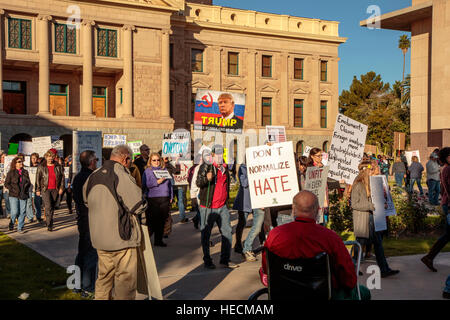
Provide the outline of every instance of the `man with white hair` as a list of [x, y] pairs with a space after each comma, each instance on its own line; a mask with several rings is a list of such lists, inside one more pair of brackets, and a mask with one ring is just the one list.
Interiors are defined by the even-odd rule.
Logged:
[[[315, 223], [319, 210], [319, 204], [317, 196], [309, 191], [302, 191], [294, 197], [292, 207], [295, 221], [279, 226], [271, 230], [264, 246], [271, 252], [282, 258], [294, 259], [301, 258], [312, 258], [320, 253], [325, 252], [329, 255], [330, 259], [332, 286], [332, 295], [333, 299], [355, 299], [357, 296], [357, 278], [355, 268], [350, 255], [342, 240], [335, 232]], [[370, 299], [370, 291], [366, 288], [360, 285], [361, 297], [363, 300]], [[267, 265], [265, 253], [263, 251], [262, 271], [267, 274]]]
[[132, 150], [126, 145], [118, 145], [112, 151], [110, 160], [106, 161], [103, 166], [92, 173], [87, 180], [83, 187], [83, 197], [86, 205], [89, 209], [89, 224], [91, 241], [98, 254], [98, 278], [95, 285], [95, 300], [107, 300], [112, 298], [111, 294], [114, 287], [114, 300], [134, 300], [136, 295], [137, 279], [137, 249], [141, 242], [141, 233], [137, 217], [146, 210], [146, 202], [142, 198], [142, 193], [128, 169], [128, 165], [132, 158]]

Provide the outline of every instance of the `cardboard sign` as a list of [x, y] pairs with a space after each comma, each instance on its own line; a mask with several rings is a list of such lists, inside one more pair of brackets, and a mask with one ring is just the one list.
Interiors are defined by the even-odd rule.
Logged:
[[279, 206], [292, 204], [293, 197], [298, 193], [298, 181], [296, 167], [292, 142], [284, 142], [269, 146], [266, 145], [248, 148], [246, 149], [246, 158], [248, 170], [248, 175], [252, 209]]
[[99, 160], [97, 167], [102, 167], [102, 131], [73, 131], [73, 172], [76, 173], [81, 170], [81, 165], [79, 161], [79, 157], [82, 152], [88, 150], [94, 151]]
[[245, 110], [245, 94], [237, 93], [231, 93], [219, 91], [203, 90], [198, 90], [196, 96], [194, 120], [194, 130], [200, 130], [204, 131], [208, 130], [233, 133], [242, 134]]
[[331, 144], [329, 152], [328, 151], [330, 169], [329, 170], [329, 177], [338, 181], [343, 180], [348, 184], [353, 184], [354, 180], [359, 173], [358, 166], [362, 159], [364, 154], [365, 142], [368, 128], [367, 126], [341, 114], [338, 114], [336, 121]]
[[5, 177], [6, 177], [4, 168], [4, 164], [2, 163], [0, 163], [0, 186], [3, 186], [4, 184]]
[[140, 150], [139, 148], [143, 145], [142, 140], [137, 140], [139, 141], [133, 141], [127, 142], [127, 145], [131, 148], [133, 153], [133, 157], [134, 157], [140, 154]]
[[168, 179], [172, 179], [172, 177], [168, 171], [166, 170], [152, 170], [156, 178], [159, 179], [163, 178]]
[[106, 148], [113, 148], [118, 145], [122, 145], [126, 144], [127, 140], [127, 136], [126, 135], [116, 134], [104, 134], [103, 137], [103, 147]]
[[173, 176], [175, 182], [174, 185], [188, 185], [188, 179], [187, 181], [188, 176], [188, 172], [189, 170], [193, 165], [193, 161], [179, 161], [180, 167], [180, 174], [176, 175]]
[[413, 150], [415, 151], [405, 151], [405, 155], [408, 165], [409, 166], [410, 166], [412, 162], [412, 158], [413, 156], [417, 156], [418, 158], [418, 162], [420, 162], [420, 152], [417, 150]]
[[33, 152], [33, 142], [27, 141], [20, 141], [19, 144], [18, 153], [22, 153], [25, 155], [31, 155]]
[[372, 201], [375, 207], [374, 216], [375, 231], [383, 231], [387, 229], [385, 204], [387, 203], [387, 197], [384, 190], [383, 183], [383, 177], [380, 175], [376, 176], [370, 176], [370, 185]]
[[268, 142], [277, 143], [282, 142], [286, 142], [286, 134], [285, 127], [283, 126], [266, 126], [266, 137]]
[[174, 132], [172, 133], [165, 133], [163, 138], [162, 145], [162, 157], [179, 157], [186, 158], [188, 154], [190, 147], [190, 132]]
[[27, 169], [29, 173], [30, 180], [32, 187], [32, 192], [36, 191], [35, 190], [36, 175], [37, 171], [37, 167], [29, 167]]
[[52, 137], [50, 136], [47, 136], [43, 137], [36, 137], [32, 138], [32, 140], [33, 148], [32, 146], [33, 153], [38, 153], [39, 157], [43, 157], [48, 150], [52, 148]]
[[387, 180], [385, 175], [381, 175], [383, 180], [383, 186], [384, 192], [387, 202], [388, 207], [385, 210], [386, 216], [389, 216], [396, 215], [396, 211], [395, 207]]
[[323, 205], [324, 207], [326, 189], [327, 187], [327, 180], [329, 168], [327, 165], [323, 167], [308, 167], [306, 173], [305, 186], [305, 190], [311, 191], [313, 193], [317, 196], [319, 201], [319, 205], [322, 209]]

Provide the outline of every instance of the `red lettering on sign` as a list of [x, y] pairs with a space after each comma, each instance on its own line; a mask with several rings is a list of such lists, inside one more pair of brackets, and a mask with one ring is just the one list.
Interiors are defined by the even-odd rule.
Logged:
[[284, 184], [289, 182], [282, 179], [288, 177], [288, 175], [284, 175], [282, 176], [281, 177], [281, 183], [283, 192], [290, 191], [292, 190], [290, 189], [285, 189], [285, 188]]

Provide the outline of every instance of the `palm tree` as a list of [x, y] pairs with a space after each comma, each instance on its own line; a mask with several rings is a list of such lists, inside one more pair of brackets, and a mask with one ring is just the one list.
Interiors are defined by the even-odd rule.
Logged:
[[405, 79], [401, 86], [403, 94], [402, 99], [402, 105], [409, 106], [410, 102], [410, 89], [411, 79], [410, 74], [408, 74]]
[[402, 50], [404, 58], [403, 65], [403, 75], [402, 80], [404, 83], [405, 77], [405, 70], [406, 54], [411, 46], [411, 44], [410, 40], [407, 35], [404, 35], [400, 36], [398, 47]]

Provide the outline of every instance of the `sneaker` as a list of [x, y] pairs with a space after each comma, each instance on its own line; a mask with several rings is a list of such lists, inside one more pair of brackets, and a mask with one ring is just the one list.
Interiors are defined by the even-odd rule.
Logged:
[[234, 269], [239, 267], [239, 265], [234, 263], [230, 261], [225, 263], [223, 262], [219, 263], [224, 267], [227, 268]]
[[204, 266], [205, 268], [210, 269], [214, 269], [217, 267], [212, 263], [205, 263]]
[[22, 230], [20, 230], [16, 231], [20, 234], [23, 234], [27, 232], [23, 230]]
[[382, 273], [381, 272], [381, 277], [384, 278], [394, 275], [398, 274], [401, 271], [397, 270], [389, 270], [389, 271]]
[[249, 262], [253, 262], [257, 260], [255, 256], [252, 251], [248, 251], [243, 254], [245, 258], [246, 261]]

